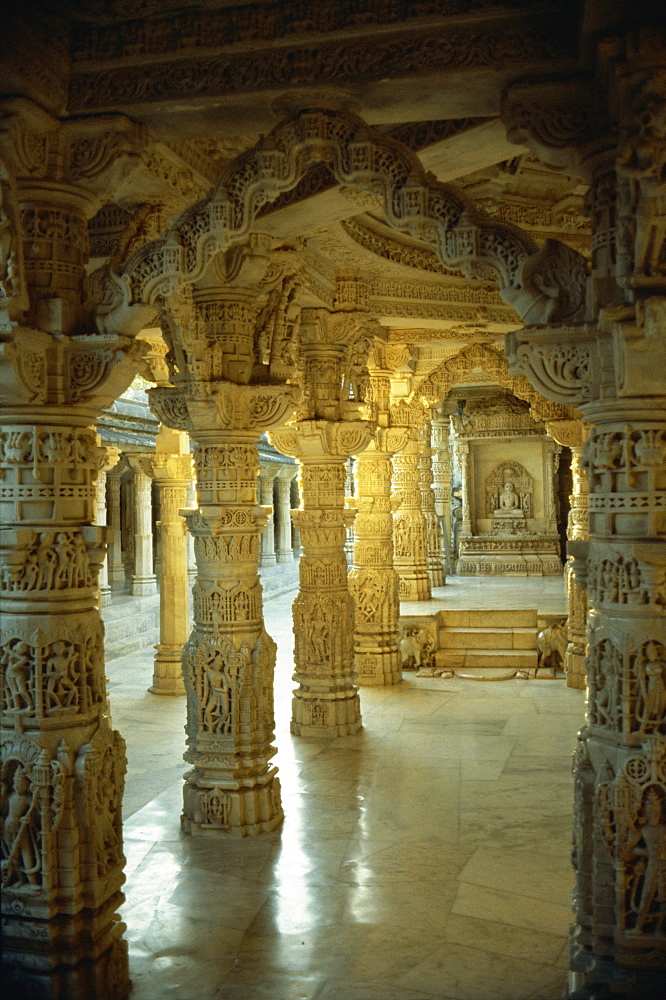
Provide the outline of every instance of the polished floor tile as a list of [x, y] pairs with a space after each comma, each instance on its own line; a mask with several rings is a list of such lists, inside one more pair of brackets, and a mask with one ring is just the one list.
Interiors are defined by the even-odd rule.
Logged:
[[[266, 626], [279, 645], [276, 678], [276, 739], [286, 818], [280, 831], [244, 840], [186, 837], [179, 832], [186, 700], [149, 695], [153, 661], [149, 651], [108, 663], [113, 723], [127, 740], [129, 765], [124, 814], [128, 881], [123, 916], [127, 929], [134, 1000], [537, 1000], [559, 1000], [566, 977], [566, 944], [572, 876], [569, 862], [572, 806], [571, 756], [584, 714], [584, 694], [567, 689], [561, 680], [481, 682], [419, 678], [409, 673], [397, 688], [361, 690], [364, 731], [341, 740], [307, 741], [289, 735], [293, 636], [290, 621], [291, 594], [266, 603]], [[501, 581], [500, 594], [456, 580], [435, 593], [439, 606], [530, 607], [537, 593], [540, 610], [556, 609], [563, 590], [559, 581]]]

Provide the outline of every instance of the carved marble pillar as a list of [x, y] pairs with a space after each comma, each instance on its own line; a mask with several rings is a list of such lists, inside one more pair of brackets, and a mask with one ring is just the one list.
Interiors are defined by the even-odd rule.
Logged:
[[276, 559], [278, 563], [294, 562], [294, 551], [292, 547], [291, 489], [292, 481], [297, 473], [297, 467], [282, 467], [278, 473], [276, 482], [277, 496], [276, 518], [277, 522], [277, 550]]
[[277, 561], [275, 549], [275, 536], [273, 502], [274, 484], [278, 467], [271, 465], [261, 465], [259, 476], [259, 495], [262, 506], [270, 509], [266, 525], [261, 537], [261, 549], [260, 566], [270, 566], [275, 565]]
[[112, 474], [107, 473], [108, 523], [111, 529], [107, 561], [108, 561], [108, 581], [112, 590], [122, 588], [125, 583], [125, 569], [122, 554], [121, 489], [121, 471], [117, 471]]
[[[106, 489], [107, 479], [107, 472], [117, 464], [120, 456], [120, 449], [108, 446], [101, 449], [103, 454], [101, 467], [98, 471], [96, 486], [96, 503], [95, 524], [106, 527], [107, 521], [107, 493]], [[98, 578], [100, 598], [100, 606], [107, 604], [111, 594], [111, 588], [109, 584], [108, 565], [108, 555], [105, 555], [101, 565]]]
[[446, 577], [444, 565], [443, 539], [440, 520], [436, 510], [433, 483], [431, 430], [431, 421], [426, 419], [421, 429], [418, 440], [419, 450], [419, 485], [421, 509], [426, 523], [426, 563], [431, 587], [439, 587], [445, 585]]
[[189, 589], [187, 558], [186, 526], [179, 512], [186, 507], [188, 484], [193, 479], [192, 464], [187, 435], [162, 426], [157, 436], [155, 452], [139, 458], [144, 472], [157, 482], [160, 496], [160, 519], [159, 526], [162, 556], [160, 568], [160, 636], [154, 661], [153, 683], [149, 689], [153, 694], [180, 695], [185, 693], [182, 670], [182, 651], [190, 632]]
[[301, 535], [300, 588], [293, 607], [295, 643], [294, 657], [296, 666], [294, 679], [300, 686], [294, 693], [291, 730], [295, 735], [327, 738], [352, 734], [361, 728], [360, 702], [355, 681], [354, 652], [354, 601], [347, 583], [346, 530], [357, 512], [345, 504], [346, 463], [352, 448], [357, 452], [367, 445], [370, 435], [366, 422], [299, 421], [297, 426], [271, 432], [271, 441], [278, 450], [298, 460], [301, 507], [291, 514]]
[[[188, 530], [186, 536], [187, 563], [188, 583], [190, 594], [196, 580], [196, 562], [194, 548], [194, 538]], [[188, 480], [186, 495], [186, 502], [185, 507], [191, 509], [196, 508], [196, 484], [194, 478]]]
[[[511, 368], [554, 401], [577, 407], [592, 430], [583, 447], [581, 466], [588, 474], [589, 539], [572, 540], [568, 546], [577, 583], [588, 591], [587, 663], [588, 710], [575, 758], [573, 856], [576, 881], [573, 899], [575, 923], [570, 935], [570, 1000], [656, 1000], [666, 992], [666, 935], [664, 878], [666, 849], [666, 399], [664, 375], [666, 368], [666, 268], [664, 261], [666, 186], [666, 33], [662, 29], [640, 30], [633, 24], [626, 36], [614, 26], [596, 47], [596, 79], [567, 81], [566, 106], [583, 107], [606, 91], [610, 98], [551, 155], [589, 183], [588, 203], [592, 222], [592, 259], [587, 291], [588, 321], [515, 331], [507, 340]], [[520, 120], [528, 121], [532, 99], [537, 108], [562, 111], [562, 84], [519, 88]], [[522, 132], [541, 159], [550, 160], [544, 131], [539, 138], [528, 126]], [[555, 268], [548, 281], [559, 295], [570, 287], [570, 274]], [[505, 101], [505, 115], [511, 116], [512, 94]]]
[[470, 447], [468, 442], [456, 441], [456, 454], [461, 476], [461, 514], [460, 535], [472, 535], [471, 499], [471, 468], [472, 460]]
[[357, 495], [355, 500], [358, 511], [355, 521], [354, 562], [349, 577], [349, 587], [356, 603], [356, 624], [354, 636], [356, 667], [359, 684], [363, 686], [391, 685], [402, 681], [401, 661], [398, 645], [399, 596], [399, 578], [393, 563], [393, 509], [395, 505], [391, 495], [392, 455], [402, 447], [409, 432], [401, 428], [378, 428], [374, 441], [356, 460]]
[[[583, 690], [586, 688], [586, 672], [585, 665], [588, 599], [586, 590], [577, 582], [573, 569], [573, 557], [569, 555], [565, 568], [565, 577], [568, 601], [568, 643], [565, 662], [566, 680], [567, 686]], [[588, 539], [588, 474], [581, 466], [582, 456], [582, 444], [571, 448], [571, 466], [573, 485], [567, 531], [567, 537], [574, 541]]]
[[418, 439], [419, 431], [424, 415], [423, 406], [399, 404], [392, 408], [392, 423], [397, 426], [401, 425], [410, 427], [410, 435], [403, 449], [394, 455], [392, 486], [398, 505], [393, 516], [394, 565], [399, 577], [399, 593], [401, 601], [421, 601], [431, 599], [431, 586], [427, 560], [427, 524], [421, 506], [419, 463], [421, 451]]
[[557, 441], [549, 436], [544, 443], [544, 454], [543, 458], [544, 468], [543, 482], [544, 486], [544, 533], [552, 535], [557, 534], [558, 530], [557, 515], [557, 473], [561, 448]]
[[[270, 762], [274, 754], [273, 681], [276, 647], [264, 628], [261, 585], [258, 572], [260, 539], [269, 511], [257, 504], [258, 442], [265, 431], [286, 421], [293, 413], [299, 390], [278, 382], [279, 369], [262, 363], [271, 357], [271, 339], [264, 336], [261, 282], [269, 267], [271, 240], [252, 236], [238, 261], [237, 284], [228, 283], [223, 262], [213, 259], [199, 287], [185, 285], [170, 299], [164, 316], [183, 359], [181, 368], [171, 374], [177, 385], [149, 390], [150, 405], [163, 424], [188, 432], [193, 443], [197, 486], [197, 508], [186, 512], [187, 529], [193, 534], [198, 576], [193, 591], [193, 630], [183, 652], [183, 669], [187, 698], [187, 759], [193, 767], [185, 776], [182, 828], [188, 834], [256, 835], [275, 829], [283, 820], [278, 771]], [[285, 342], [272, 339], [276, 359], [285, 357]]]
[[290, 426], [271, 433], [270, 440], [279, 451], [298, 460], [301, 507], [291, 513], [301, 536], [300, 589], [293, 606], [296, 668], [294, 679], [300, 686], [294, 693], [291, 731], [296, 735], [326, 738], [351, 734], [361, 729], [360, 702], [355, 682], [354, 651], [354, 600], [348, 589], [345, 545], [347, 528], [353, 521], [355, 510], [345, 505], [346, 464], [350, 456], [359, 454], [370, 442], [373, 425], [359, 418], [368, 379], [366, 361], [370, 343], [365, 334], [368, 318], [356, 312], [330, 313], [322, 309], [305, 309], [301, 318], [301, 346], [304, 362], [305, 403]]
[[[300, 559], [301, 551], [301, 543], [300, 534], [296, 525], [291, 517], [291, 509], [290, 511], [292, 549], [294, 560]], [[298, 478], [296, 474], [291, 481], [290, 498], [290, 505], [292, 510], [300, 508], [300, 494], [298, 484]]]
[[111, 729], [106, 712], [103, 629], [98, 605], [98, 575], [105, 553], [108, 529], [95, 525], [96, 475], [104, 459], [94, 429], [100, 415], [130, 384], [141, 356], [128, 337], [100, 337], [83, 312], [83, 282], [88, 255], [87, 221], [140, 161], [140, 131], [126, 119], [107, 115], [103, 121], [59, 122], [26, 101], [19, 101], [5, 114], [0, 142], [2, 157], [3, 265], [8, 265], [0, 287], [0, 325], [4, 347], [0, 361], [0, 553], [2, 557], [0, 607], [1, 849], [4, 995], [39, 1000], [87, 1000], [91, 997], [124, 998], [129, 990], [127, 951], [117, 910], [123, 902], [122, 797], [126, 763], [123, 738]]
[[451, 455], [449, 443], [449, 434], [450, 418], [448, 414], [442, 412], [441, 408], [433, 411], [431, 424], [432, 428], [432, 453], [433, 487], [435, 502], [435, 509], [440, 520], [441, 529], [446, 538], [450, 538], [451, 532], [450, 516], [451, 488]]
[[127, 459], [134, 472], [133, 480], [134, 490], [134, 571], [131, 582], [131, 595], [136, 596], [151, 596], [157, 592], [157, 584], [153, 564], [152, 494], [152, 485], [150, 477], [144, 472], [140, 459], [130, 454]]
[[[581, 420], [556, 420], [546, 422], [547, 433], [561, 446], [570, 448], [571, 453], [572, 493], [570, 497], [570, 508], [567, 526], [567, 542], [576, 541], [588, 538], [587, 473], [581, 467], [582, 447], [585, 431]], [[573, 556], [569, 554], [564, 568], [568, 607], [568, 618], [567, 622], [568, 644], [565, 659], [566, 682], [568, 687], [584, 690], [586, 686], [585, 661], [587, 618], [587, 593], [576, 580], [573, 570]]]

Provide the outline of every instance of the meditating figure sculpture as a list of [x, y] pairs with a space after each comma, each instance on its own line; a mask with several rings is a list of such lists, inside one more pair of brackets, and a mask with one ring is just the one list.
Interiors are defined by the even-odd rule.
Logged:
[[499, 494], [499, 507], [494, 510], [494, 515], [501, 517], [524, 517], [525, 513], [520, 506], [520, 499], [515, 490], [513, 482], [508, 481], [504, 483], [503, 491]]

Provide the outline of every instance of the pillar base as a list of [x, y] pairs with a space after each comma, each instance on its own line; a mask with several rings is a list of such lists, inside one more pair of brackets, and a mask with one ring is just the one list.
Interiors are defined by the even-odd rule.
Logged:
[[100, 607], [105, 607], [110, 603], [112, 594], [112, 590], [110, 586], [106, 585], [107, 586], [100, 587]]
[[290, 730], [293, 735], [326, 739], [355, 734], [362, 729], [359, 693], [355, 688], [350, 691], [305, 695], [301, 692], [296, 693], [292, 701], [292, 718]]
[[[127, 943], [121, 938], [127, 926], [118, 920], [109, 921], [110, 913], [118, 908], [124, 897], [119, 893], [98, 910], [85, 910], [63, 921], [54, 940], [54, 921], [27, 920], [8, 915], [6, 926], [3, 930], [3, 999], [8, 1000], [84, 1000], [94, 997], [122, 1000], [130, 993]], [[38, 952], [34, 947], [35, 937], [42, 946]], [[47, 940], [50, 946], [42, 947]], [[100, 924], [104, 927], [100, 935]]]
[[184, 806], [181, 818], [181, 827], [184, 833], [194, 836], [219, 835], [230, 837], [253, 836], [272, 831], [281, 825], [284, 819], [277, 768], [272, 768], [264, 775], [247, 779], [253, 783], [251, 787], [240, 787], [221, 776], [219, 784], [210, 773], [206, 776], [196, 768], [186, 774], [183, 792]]
[[427, 573], [423, 572], [422, 574], [404, 576], [400, 573], [399, 580], [399, 597], [400, 601], [426, 601], [431, 599], [431, 586], [430, 579]]
[[446, 574], [442, 565], [438, 563], [428, 567], [428, 574], [430, 581], [431, 587], [441, 587], [445, 585], [446, 581]]
[[157, 695], [180, 696], [186, 694], [182, 671], [181, 656], [182, 650], [181, 646], [176, 650], [163, 649], [159, 645], [155, 647], [158, 651], [154, 660], [154, 669], [152, 685], [148, 688], [149, 692]]
[[565, 664], [566, 686], [574, 689], [585, 690], [587, 686], [585, 663], [585, 653], [570, 652], [568, 648], [565, 657]]
[[142, 577], [132, 576], [130, 592], [132, 596], [154, 596], [157, 592], [157, 586], [156, 577], [154, 576]]
[[355, 654], [356, 678], [357, 684], [362, 687], [379, 686], [388, 686], [402, 683], [402, 668], [398, 649], [390, 650], [362, 649], [358, 647]]
[[262, 555], [259, 562], [259, 567], [264, 567], [276, 565], [277, 561], [278, 561], [274, 553], [266, 556]]
[[294, 563], [294, 551], [291, 548], [283, 550], [278, 550], [276, 555], [276, 559], [277, 563]]

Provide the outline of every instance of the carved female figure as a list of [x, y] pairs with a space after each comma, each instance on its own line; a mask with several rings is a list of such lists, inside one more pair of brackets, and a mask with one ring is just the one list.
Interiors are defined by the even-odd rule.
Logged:
[[31, 783], [23, 766], [19, 765], [14, 772], [12, 790], [7, 799], [7, 811], [3, 818], [2, 839], [3, 858], [2, 863], [2, 885], [38, 885], [41, 865], [37, 831], [34, 822], [34, 813], [37, 805], [38, 787], [31, 792]]
[[639, 714], [641, 725], [641, 732], [655, 729], [664, 723], [666, 716], [666, 664], [661, 656], [658, 644], [650, 641], [646, 646], [644, 668], [640, 676], [640, 684], [642, 700], [642, 708]]
[[[666, 899], [666, 828], [662, 822], [662, 811], [661, 798], [656, 789], [652, 788], [646, 793], [644, 808], [645, 820], [635, 835], [631, 849], [631, 854], [641, 859], [637, 864], [631, 896], [632, 908], [636, 914], [636, 925], [627, 932], [637, 934], [641, 933], [646, 922], [655, 921], [655, 933], [662, 929]], [[659, 905], [656, 912], [652, 909], [655, 902]], [[641, 840], [644, 846], [640, 846]]]
[[225, 672], [224, 664], [218, 666], [213, 660], [204, 671], [203, 688], [204, 721], [209, 731], [223, 731], [224, 726], [228, 719], [230, 710], [229, 688]]

